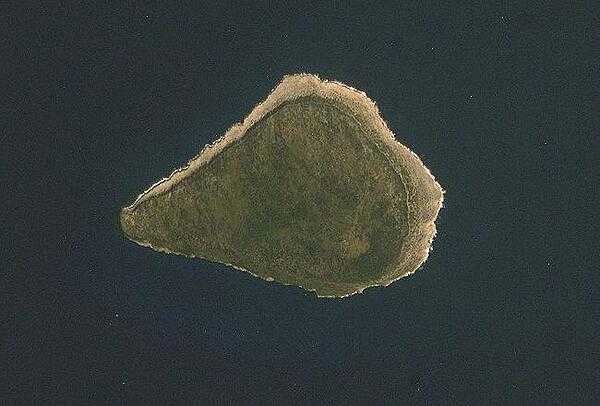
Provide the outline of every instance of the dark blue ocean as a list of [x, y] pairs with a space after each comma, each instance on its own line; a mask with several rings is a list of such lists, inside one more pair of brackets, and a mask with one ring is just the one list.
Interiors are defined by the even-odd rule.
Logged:
[[[227, 6], [220, 2], [140, 3], [117, 5], [48, 4], [36, 9], [14, 5], [7, 20], [14, 58], [6, 72], [8, 105], [4, 112], [0, 169], [4, 193], [2, 249], [2, 364], [0, 403], [60, 405], [213, 404], [253, 405], [540, 404], [582, 405], [599, 403], [598, 347], [595, 343], [599, 315], [597, 221], [593, 197], [600, 174], [592, 155], [597, 148], [597, 114], [592, 114], [593, 62], [585, 56], [592, 46], [591, 11], [584, 7], [561, 10], [480, 4], [464, 7], [427, 4], [342, 2], [306, 4], [279, 3]], [[158, 253], [125, 240], [118, 231], [118, 212], [146, 188], [186, 162], [251, 111], [287, 73], [309, 72], [356, 87], [377, 102], [383, 117], [399, 140], [419, 155], [446, 191], [432, 252], [420, 271], [385, 288], [372, 288], [346, 299], [320, 299], [298, 288], [264, 282], [223, 265]]]

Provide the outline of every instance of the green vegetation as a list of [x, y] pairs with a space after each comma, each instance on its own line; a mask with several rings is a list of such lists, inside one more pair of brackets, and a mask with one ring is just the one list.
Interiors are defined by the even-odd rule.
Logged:
[[415, 269], [401, 269], [402, 251], [410, 248], [406, 241], [410, 238], [407, 190], [397, 167], [391, 163], [383, 148], [343, 104], [315, 96], [307, 96], [283, 103], [248, 129], [242, 137], [228, 145], [212, 159], [166, 191], [141, 200], [121, 212], [122, 229], [131, 240], [158, 249], [233, 265], [263, 278], [315, 290], [319, 296], [344, 296], [374, 285], [385, 284]]

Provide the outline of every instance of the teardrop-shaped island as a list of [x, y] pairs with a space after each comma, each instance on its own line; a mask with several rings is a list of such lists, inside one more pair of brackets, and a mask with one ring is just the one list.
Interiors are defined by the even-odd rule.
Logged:
[[382, 119], [376, 106], [365, 94], [341, 83], [321, 80], [314, 75], [300, 74], [285, 77], [264, 101], [257, 106], [241, 124], [234, 125], [224, 136], [205, 148], [185, 166], [153, 185], [120, 213], [121, 227], [126, 236], [137, 243], [161, 251], [205, 259], [229, 265], [264, 279], [302, 287], [320, 296], [341, 297], [360, 292], [371, 286], [384, 286], [417, 270], [427, 258], [436, 229], [434, 223], [443, 202], [443, 190], [417, 156], [397, 141]]

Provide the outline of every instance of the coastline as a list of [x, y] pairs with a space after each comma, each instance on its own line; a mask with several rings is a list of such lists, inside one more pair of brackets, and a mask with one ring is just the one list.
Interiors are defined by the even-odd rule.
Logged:
[[[374, 282], [345, 295], [319, 295], [316, 289], [308, 289], [301, 286], [304, 290], [315, 291], [318, 297], [348, 297], [374, 286], [386, 286], [403, 277], [415, 273], [426, 260], [432, 247], [432, 242], [437, 232], [434, 222], [443, 204], [444, 191], [429, 170], [415, 153], [399, 142], [383, 120], [375, 103], [363, 92], [339, 82], [322, 80], [316, 75], [303, 73], [285, 76], [263, 101], [258, 104], [242, 122], [234, 124], [224, 135], [205, 147], [183, 167], [175, 170], [167, 177], [155, 183], [139, 195], [133, 203], [122, 210], [120, 215], [122, 224], [125, 215], [134, 211], [140, 203], [154, 196], [167, 192], [198, 169], [209, 162], [229, 145], [243, 137], [248, 129], [268, 114], [286, 102], [308, 96], [315, 96], [334, 101], [348, 108], [359, 122], [366, 127], [372, 127], [373, 140], [401, 178], [407, 194], [408, 228], [407, 242], [411, 249], [399, 252], [394, 268], [397, 272]], [[272, 278], [263, 278], [246, 269], [219, 261], [215, 261], [248, 273], [263, 280], [272, 281]], [[186, 255], [180, 253], [152, 246], [151, 244], [133, 240], [140, 245], [146, 246], [158, 251]], [[190, 256], [194, 258], [203, 258], [198, 256]], [[413, 253], [410, 257], [407, 252]], [[412, 208], [409, 202], [413, 202]]]

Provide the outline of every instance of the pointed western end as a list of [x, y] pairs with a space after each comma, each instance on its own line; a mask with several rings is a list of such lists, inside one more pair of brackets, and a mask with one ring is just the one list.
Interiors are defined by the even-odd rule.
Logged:
[[135, 241], [135, 237], [137, 233], [135, 224], [134, 219], [133, 211], [129, 207], [125, 207], [120, 210], [119, 217], [120, 228], [123, 235], [125, 238]]

